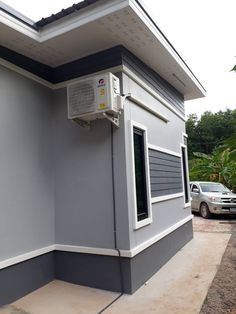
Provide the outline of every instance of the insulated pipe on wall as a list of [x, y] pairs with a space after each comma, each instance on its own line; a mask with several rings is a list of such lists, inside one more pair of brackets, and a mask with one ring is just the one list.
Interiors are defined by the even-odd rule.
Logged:
[[101, 310], [98, 314], [102, 313], [118, 300], [124, 293], [124, 285], [122, 268], [121, 255], [120, 249], [118, 248], [117, 233], [117, 229], [116, 210], [115, 189], [115, 183], [114, 156], [114, 126], [112, 122], [110, 123], [111, 133], [110, 131], [111, 140], [111, 157], [112, 183], [112, 187], [113, 215], [113, 220], [114, 240], [114, 247], [118, 254], [119, 269], [121, 286], [121, 291], [120, 295], [111, 302]]
[[124, 285], [122, 268], [121, 253], [119, 247], [118, 249], [117, 233], [117, 229], [116, 210], [115, 189], [115, 182], [114, 157], [114, 126], [112, 122], [110, 123], [111, 133], [111, 152], [112, 180], [112, 186], [113, 212], [113, 220], [114, 240], [114, 247], [118, 254], [119, 269], [121, 286], [121, 294], [110, 303], [101, 310], [98, 314], [102, 313], [120, 298], [124, 293]]

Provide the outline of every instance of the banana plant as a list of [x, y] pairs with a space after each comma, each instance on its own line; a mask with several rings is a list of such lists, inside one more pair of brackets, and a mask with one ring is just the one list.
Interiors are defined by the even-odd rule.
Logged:
[[190, 178], [191, 180], [220, 182], [222, 183], [231, 189], [236, 190], [236, 161], [233, 159], [229, 148], [222, 149], [221, 147], [215, 149], [212, 153], [208, 155], [198, 152], [194, 153], [194, 159], [189, 162], [190, 174]]

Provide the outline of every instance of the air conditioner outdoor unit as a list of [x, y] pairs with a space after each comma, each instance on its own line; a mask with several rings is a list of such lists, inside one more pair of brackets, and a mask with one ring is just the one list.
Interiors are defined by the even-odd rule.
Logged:
[[88, 122], [97, 119], [104, 118], [108, 118], [112, 120], [117, 119], [119, 115], [122, 108], [122, 98], [120, 95], [120, 88], [119, 79], [111, 73], [106, 73], [104, 74], [98, 75], [91, 78], [80, 80], [67, 86], [68, 110], [68, 118], [80, 123], [81, 125], [81, 121]]

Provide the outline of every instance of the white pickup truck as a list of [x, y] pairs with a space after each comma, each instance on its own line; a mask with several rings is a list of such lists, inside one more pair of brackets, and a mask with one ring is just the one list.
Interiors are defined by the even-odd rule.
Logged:
[[195, 182], [190, 182], [191, 204], [192, 211], [199, 212], [203, 218], [210, 218], [214, 214], [236, 214], [236, 194], [233, 193], [226, 187], [223, 184], [214, 182], [205, 182], [193, 181]]

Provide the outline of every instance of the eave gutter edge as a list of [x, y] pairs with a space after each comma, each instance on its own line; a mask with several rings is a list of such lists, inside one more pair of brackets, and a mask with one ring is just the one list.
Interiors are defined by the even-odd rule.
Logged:
[[165, 40], [171, 48], [177, 55], [184, 64], [189, 71], [193, 76], [201, 87], [203, 89], [204, 93], [206, 93], [206, 89], [204, 87], [198, 79], [190, 68], [181, 56], [168, 39], [157, 25], [156, 23], [145, 8], [142, 2], [143, 1], [138, 0], [134, 0], [139, 6], [147, 16], [156, 28], [161, 35]]
[[15, 10], [11, 7], [1, 1], [0, 2], [0, 11], [1, 11], [5, 13], [22, 23], [33, 29], [38, 31], [39, 29], [39, 28], [34, 21]]

